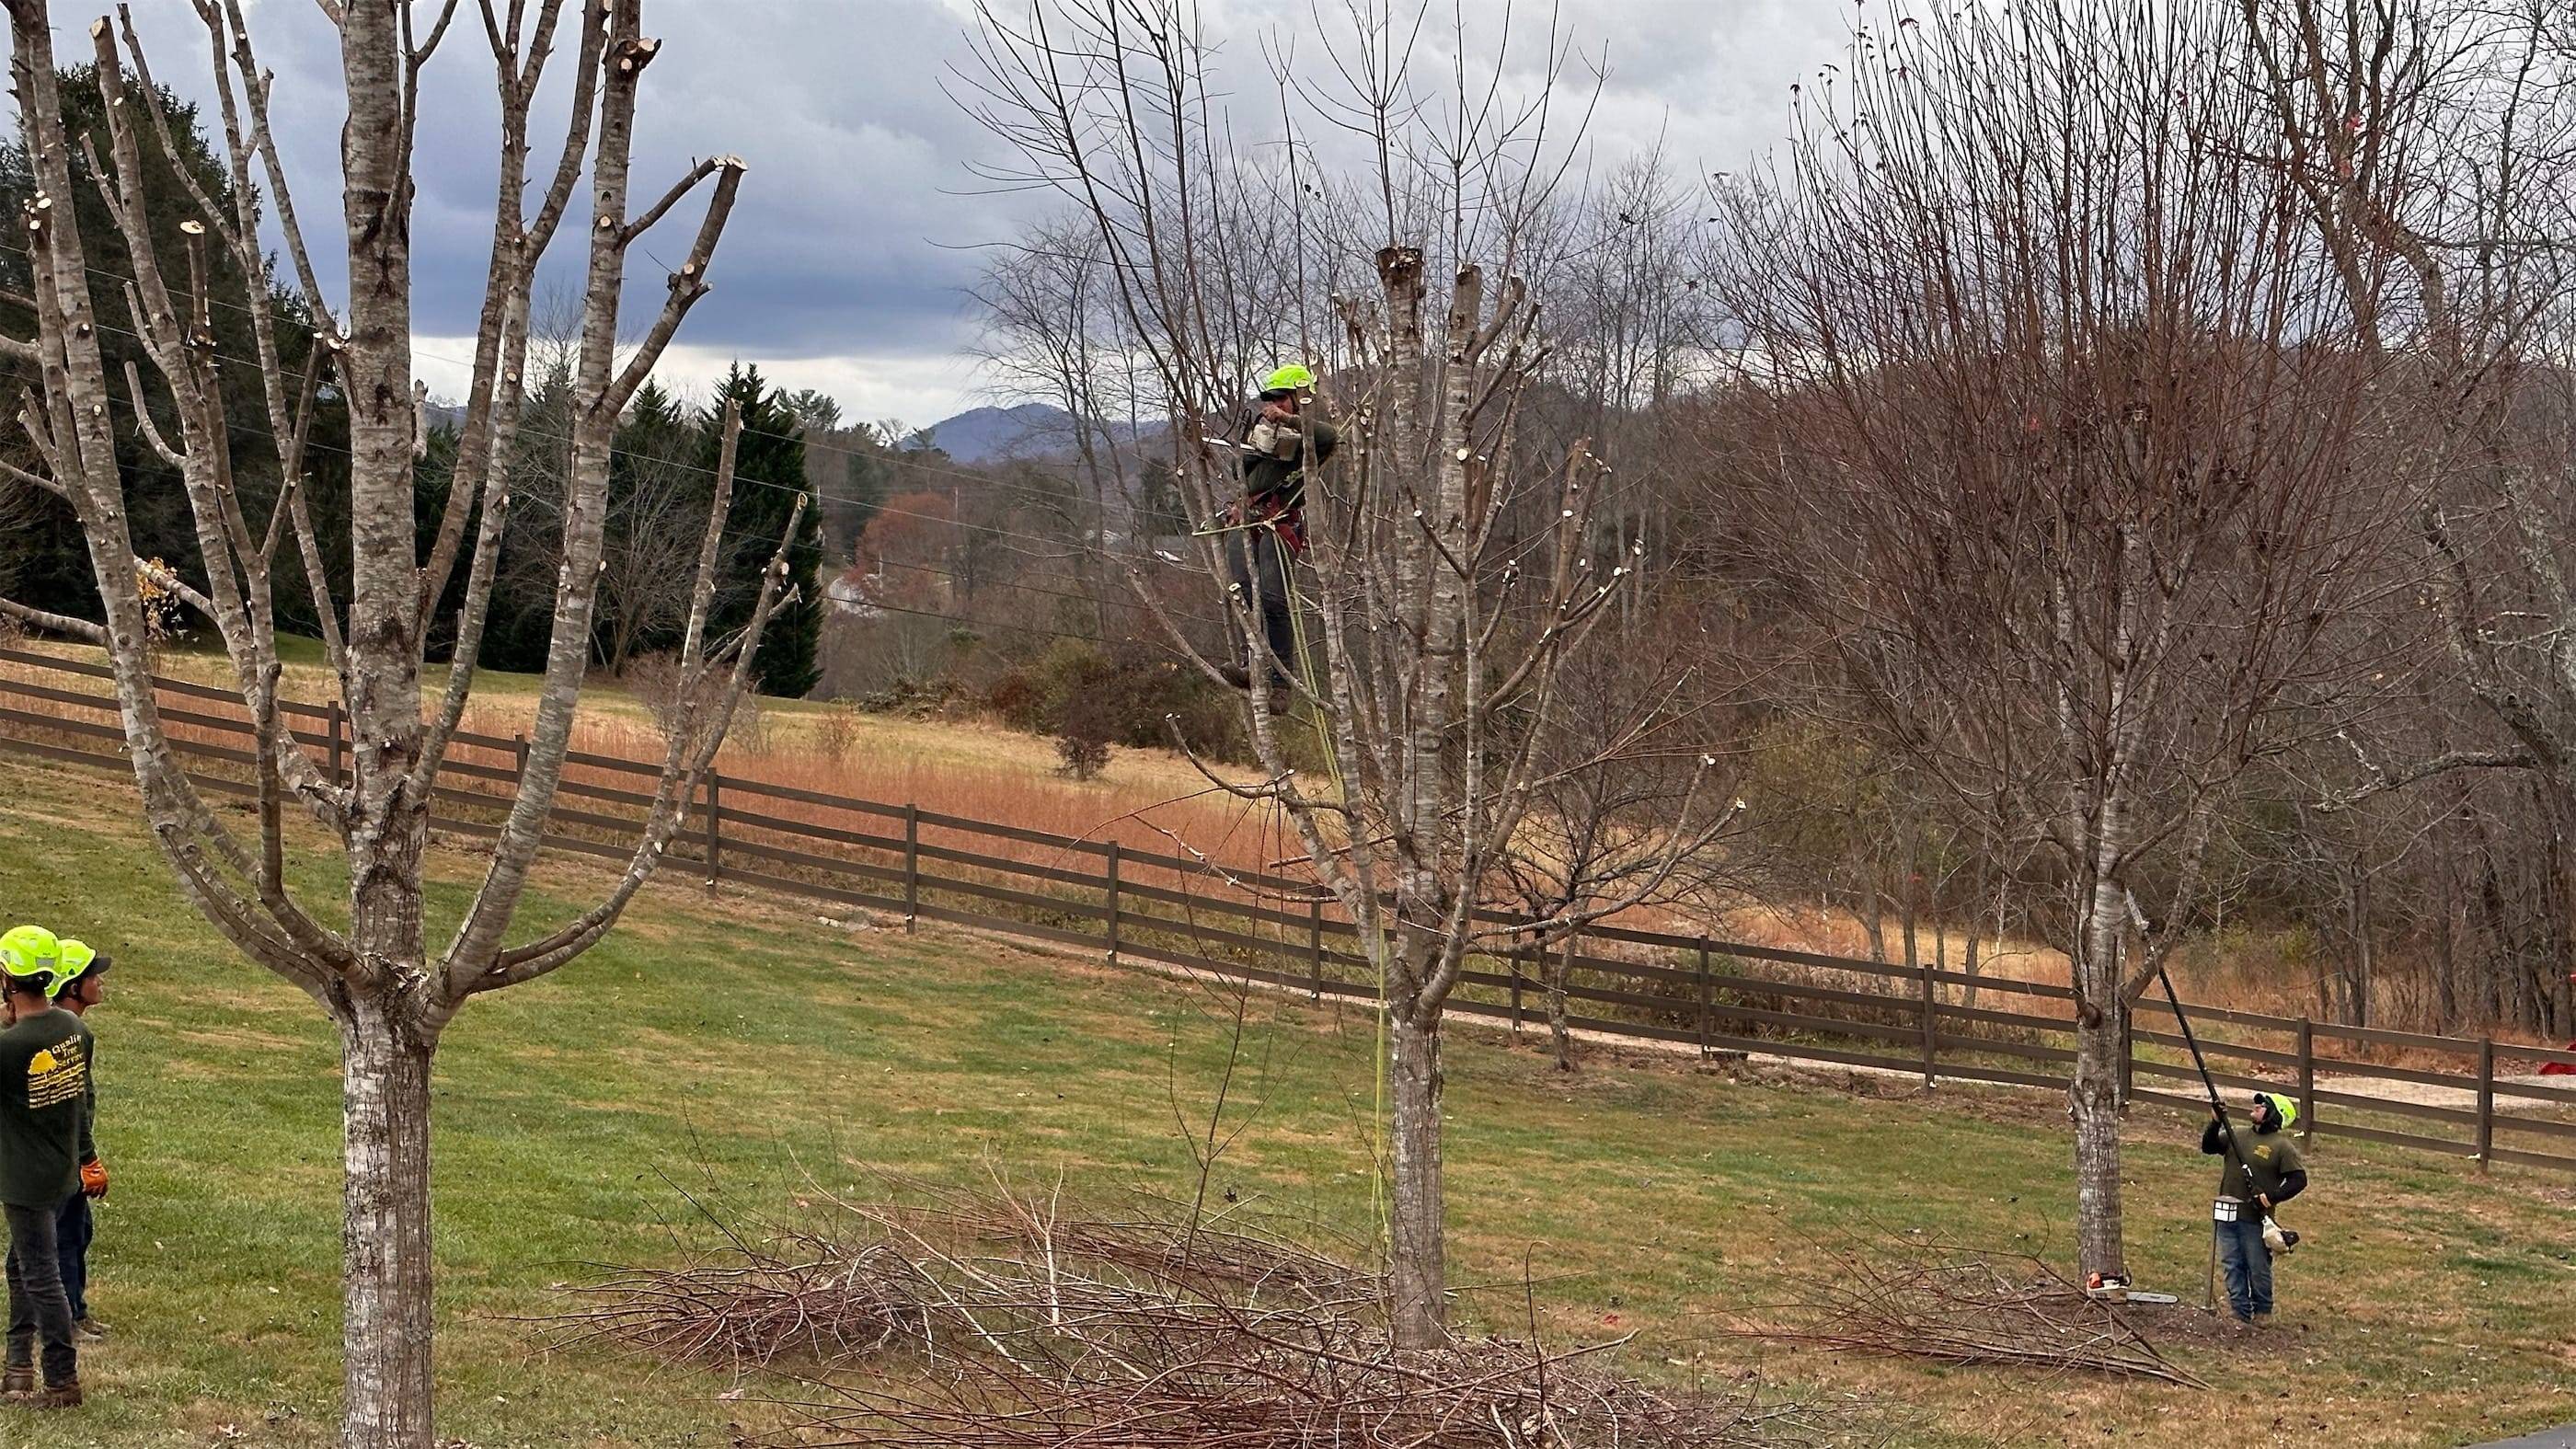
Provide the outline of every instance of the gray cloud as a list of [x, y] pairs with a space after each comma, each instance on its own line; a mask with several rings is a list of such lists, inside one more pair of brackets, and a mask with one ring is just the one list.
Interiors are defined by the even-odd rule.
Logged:
[[[976, 246], [996, 241], [1042, 202], [1032, 196], [987, 194], [968, 163], [1001, 160], [1001, 148], [942, 90], [951, 65], [967, 64], [961, 0], [658, 0], [647, 21], [666, 43], [646, 78], [636, 144], [638, 194], [653, 195], [697, 155], [736, 152], [751, 164], [713, 275], [717, 290], [691, 315], [684, 363], [734, 355], [760, 359], [792, 385], [800, 359], [858, 415], [921, 414], [944, 396], [963, 404], [966, 374], [955, 356], [975, 331], [963, 290], [977, 272]], [[1607, 0], [1569, 10], [1582, 49], [1608, 55], [1609, 76], [1590, 135], [1603, 161], [1665, 137], [1677, 163], [1732, 169], [1784, 130], [1788, 81], [1834, 55], [1854, 9], [1822, 0]], [[415, 240], [416, 325], [427, 338], [470, 337], [489, 246], [497, 106], [475, 0], [464, 0], [429, 77], [421, 126]], [[309, 0], [253, 0], [249, 15], [264, 63], [276, 71], [279, 137], [326, 287], [337, 290], [337, 40]], [[160, 79], [189, 96], [207, 96], [204, 39], [188, 0], [136, 0], [136, 18]], [[1209, 15], [1246, 90], [1267, 88], [1255, 39], [1293, 11], [1218, 0]], [[532, 170], [550, 169], [544, 135], [558, 135], [568, 90], [569, 43], [559, 52]], [[545, 275], [552, 286], [578, 281], [579, 201]], [[644, 315], [662, 292], [662, 267], [637, 257], [629, 312]], [[682, 225], [646, 244], [666, 262], [687, 243]], [[1524, 0], [1516, 24], [1531, 38], [1544, 15]], [[1481, 34], [1501, 8], [1495, 1], [1470, 7]]]

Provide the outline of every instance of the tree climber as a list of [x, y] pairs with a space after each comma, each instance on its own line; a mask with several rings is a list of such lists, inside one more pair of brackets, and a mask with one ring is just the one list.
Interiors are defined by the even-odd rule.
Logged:
[[[1243, 437], [1240, 468], [1245, 491], [1227, 515], [1223, 539], [1232, 585], [1245, 606], [1257, 611], [1269, 658], [1268, 665], [1274, 688], [1288, 683], [1288, 667], [1299, 664], [1289, 572], [1305, 550], [1302, 511], [1308, 464], [1321, 465], [1338, 446], [1337, 429], [1312, 416], [1314, 374], [1304, 365], [1288, 363], [1265, 378], [1256, 410]], [[1251, 688], [1250, 661], [1222, 666], [1223, 675], [1235, 688]]]

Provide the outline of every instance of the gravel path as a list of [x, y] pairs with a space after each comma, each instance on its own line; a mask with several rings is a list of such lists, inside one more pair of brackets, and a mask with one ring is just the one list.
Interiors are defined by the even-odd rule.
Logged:
[[2511, 1439], [2475, 1446], [2471, 1449], [2576, 1449], [2576, 1423]]
[[[2474, 1110], [2478, 1096], [2474, 1089], [2365, 1076], [2346, 1076], [2319, 1071], [2317, 1085], [2330, 1090], [2416, 1104]], [[2529, 1075], [2497, 1075], [2497, 1086], [2550, 1086], [2563, 1089], [2576, 1089], [2576, 1078]], [[2534, 1098], [2509, 1099], [2512, 1106], [2541, 1106]]]

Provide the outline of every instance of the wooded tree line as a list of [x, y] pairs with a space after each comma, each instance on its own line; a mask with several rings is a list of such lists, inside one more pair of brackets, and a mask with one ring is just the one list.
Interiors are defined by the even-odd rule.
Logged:
[[[1797, 82], [1791, 138], [1744, 173], [1685, 176], [1667, 155], [1603, 158], [1579, 142], [1590, 101], [1569, 32], [1440, 32], [1402, 5], [1356, 6], [1324, 69], [1266, 50], [1277, 115], [1256, 120], [1180, 0], [1050, 0], [981, 8], [971, 108], [1008, 149], [988, 178], [1061, 198], [987, 276], [993, 352], [1030, 395], [1092, 422], [1077, 452], [1096, 490], [1178, 487], [1196, 535], [1173, 549], [1102, 548], [1170, 647], [1212, 679], [1263, 645], [1230, 559], [1243, 396], [1277, 362], [1311, 364], [1344, 452], [1308, 492], [1311, 555], [1291, 571], [1313, 638], [1287, 680], [1254, 679], [1244, 719], [1264, 780], [1216, 784], [1285, 814], [1384, 976], [1392, 1141], [1389, 1246], [1398, 1342], [1434, 1342], [1441, 1308], [1440, 1025], [1463, 950], [1551, 954], [1598, 916], [1656, 900], [1828, 902], [1913, 958], [2018, 937], [2063, 953], [2077, 995], [2073, 1127], [2079, 1269], [2121, 1273], [2120, 1064], [2130, 1008], [2179, 954], [2244, 973], [2280, 1007], [2449, 1028], [2576, 1029], [2568, 946], [2576, 915], [2576, 625], [2568, 526], [2576, 510], [2576, 32], [2564, 3], [2046, 0], [2004, 8], [1862, 10], [1841, 61]], [[1471, 909], [1504, 902], [1538, 918], [1498, 937]], [[1325, 752], [1324, 779], [1285, 747], [1302, 730]]]
[[[2364, 1024], [2576, 1034], [2576, 866], [2566, 843], [2576, 752], [2576, 612], [2565, 581], [2576, 496], [2570, 281], [2571, 14], [2556, 0], [2477, 8], [2405, 2], [2363, 12], [2302, 0], [2139, 7], [2064, 0], [1999, 15], [1866, 15], [1840, 65], [1798, 81], [1796, 135], [1749, 172], [1692, 176], [1670, 152], [1601, 158], [1465, 225], [1466, 249], [1523, 277], [1548, 348], [1502, 440], [1535, 463], [1582, 449], [1604, 466], [1586, 528], [1595, 567], [1631, 557], [1643, 583], [1615, 596], [1623, 640], [1688, 635], [1693, 649], [1613, 648], [1644, 663], [1612, 695], [1657, 698], [1748, 800], [1726, 883], [1847, 913], [1887, 955], [1957, 957], [2035, 938], [2070, 954], [2111, 1044], [2123, 1011], [2168, 953], [2253, 974], [2281, 1007]], [[1350, 305], [1375, 290], [1360, 237], [1449, 226], [1327, 136], [1224, 147], [1177, 129], [1208, 174], [1160, 220], [1188, 218], [1194, 247], [1148, 267], [1141, 210], [1055, 173], [1067, 205], [992, 263], [983, 290], [991, 350], [1019, 391], [1083, 419], [1068, 472], [1116, 529], [1275, 361], [1323, 363], [1326, 402], [1360, 408]], [[1210, 642], [1225, 629], [1164, 559], [1111, 546], [1096, 579], [1059, 578], [1114, 612], [1155, 596]], [[1071, 5], [1048, 37], [1157, 58], [1153, 27]], [[1556, 520], [1548, 489], [1505, 499], [1504, 535], [1534, 540]], [[1173, 325], [1201, 378], [1175, 379]]]

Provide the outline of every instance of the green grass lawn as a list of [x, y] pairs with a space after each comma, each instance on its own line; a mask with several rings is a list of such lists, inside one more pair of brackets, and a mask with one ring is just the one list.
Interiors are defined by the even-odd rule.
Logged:
[[[1599, 1060], [1569, 1080], [1485, 1033], [1460, 1029], [1449, 1056], [1451, 1209], [1457, 1277], [1510, 1287], [1468, 1308], [1517, 1329], [1523, 1271], [1535, 1273], [1551, 1336], [1643, 1334], [1630, 1361], [1649, 1374], [1760, 1372], [1803, 1393], [1864, 1393], [1894, 1443], [2448, 1444], [2576, 1417], [2576, 1184], [2332, 1142], [2312, 1154], [2318, 1185], [2294, 1214], [2312, 1244], [2283, 1269], [2284, 1326], [2256, 1347], [2195, 1351], [2212, 1393], [1764, 1350], [1720, 1333], [1732, 1316], [1777, 1300], [1819, 1236], [1914, 1230], [2068, 1256], [2071, 1202], [2061, 1108], [2048, 1095], [1956, 1090], [1884, 1101], [1818, 1084], [1751, 1081], [1648, 1057]], [[1222, 1004], [1201, 988], [949, 934], [846, 930], [784, 905], [673, 883], [651, 891], [608, 944], [546, 982], [476, 1002], [451, 1031], [439, 1060], [437, 1162], [442, 1436], [477, 1447], [729, 1445], [769, 1384], [725, 1402], [726, 1379], [589, 1350], [547, 1357], [528, 1318], [558, 1310], [586, 1263], [667, 1261], [685, 1206], [665, 1174], [756, 1202], [797, 1193], [800, 1163], [837, 1175], [872, 1167], [964, 1184], [1001, 1167], [1029, 1181], [1186, 1191], [1193, 1172], [1175, 1117], [1202, 1113], [1227, 1059]], [[94, 1308], [116, 1332], [87, 1362], [91, 1407], [43, 1427], [48, 1446], [311, 1445], [327, 1442], [337, 1393], [338, 1109], [334, 1039], [311, 1003], [227, 950], [182, 902], [134, 819], [129, 781], [0, 758], [0, 910], [78, 934], [120, 957], [101, 1013], [102, 1145], [116, 1177], [94, 1258]], [[1264, 998], [1237, 1093], [1259, 1116], [1216, 1170], [1218, 1188], [1357, 1233], [1371, 1222], [1369, 1020]], [[2142, 1112], [2129, 1158], [2132, 1264], [2150, 1284], [2199, 1294], [2210, 1172], [2190, 1122]], [[531, 916], [572, 912], [603, 877], [571, 864], [546, 876]], [[461, 909], [475, 858], [442, 850], [440, 907]], [[32, 1441], [33, 1423], [0, 1411], [0, 1446]], [[328, 894], [328, 861], [313, 857], [304, 884]]]

